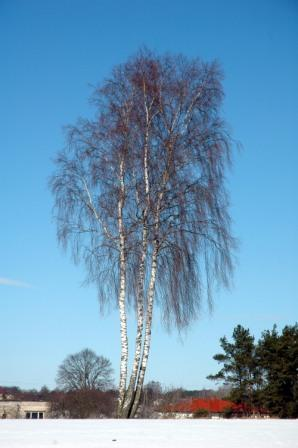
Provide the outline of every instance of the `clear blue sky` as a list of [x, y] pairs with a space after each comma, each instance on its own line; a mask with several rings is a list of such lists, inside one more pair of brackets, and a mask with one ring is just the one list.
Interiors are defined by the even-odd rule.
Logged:
[[298, 216], [297, 208], [298, 126], [298, 4], [296, 0], [205, 0], [128, 0], [124, 1], [88, 0], [0, 0], [0, 205], [0, 320], [0, 384], [29, 388], [47, 385], [54, 388], [57, 367], [66, 355], [88, 347], [110, 358], [118, 376], [119, 346], [119, 328], [117, 311], [101, 318], [95, 289], [81, 287], [84, 276], [83, 268], [73, 266], [71, 260], [57, 245], [54, 224], [51, 217], [52, 199], [47, 187], [47, 181], [53, 170], [52, 159], [64, 143], [62, 126], [75, 121], [78, 116], [92, 114], [88, 101], [93, 86], [107, 76], [114, 65], [125, 60], [143, 44], [159, 52], [169, 51], [221, 62], [225, 73], [224, 87], [226, 95], [223, 112], [232, 129], [233, 137], [242, 143], [243, 151], [235, 152], [233, 172], [228, 176], [234, 233], [241, 240], [233, 289], [229, 292], [218, 291], [213, 314], [204, 309], [200, 319], [182, 339], [174, 333], [168, 335], [156, 320], [154, 326], [151, 357], [147, 380], [160, 380], [163, 384], [191, 388], [211, 387], [205, 376], [216, 371], [217, 365], [211, 358], [218, 350], [220, 336], [230, 336], [235, 325], [239, 323], [249, 328], [258, 338], [262, 330], [278, 324], [279, 329], [298, 320], [297, 290]]

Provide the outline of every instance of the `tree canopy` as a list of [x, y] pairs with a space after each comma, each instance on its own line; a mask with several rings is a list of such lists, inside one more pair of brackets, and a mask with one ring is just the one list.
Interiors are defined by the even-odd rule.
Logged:
[[85, 349], [77, 353], [67, 356], [59, 367], [56, 381], [58, 386], [65, 391], [73, 391], [77, 390], [81, 391], [100, 390], [105, 390], [113, 386], [113, 377], [112, 379], [113, 370], [110, 361], [105, 357], [96, 355], [96, 353], [89, 349]]
[[[114, 68], [110, 76], [95, 90], [92, 100], [96, 108], [96, 114], [93, 120], [82, 119], [68, 129], [66, 149], [59, 154], [56, 161], [56, 171], [51, 181], [57, 216], [58, 237], [65, 247], [70, 247], [75, 262], [84, 262], [87, 269], [87, 280], [97, 283], [101, 304], [116, 299], [120, 317], [121, 351], [118, 415], [123, 417], [136, 415], [149, 355], [154, 303], [159, 303], [165, 325], [183, 328], [198, 317], [202, 298], [206, 295], [210, 305], [214, 283], [227, 286], [232, 272], [232, 252], [235, 244], [230, 231], [229, 203], [225, 185], [225, 174], [230, 162], [231, 140], [220, 112], [223, 97], [222, 74], [217, 62], [206, 63], [198, 59], [189, 59], [180, 55], [158, 56], [148, 50], [142, 50], [127, 62]], [[131, 304], [135, 307], [137, 322], [135, 349], [130, 378], [128, 374], [128, 358], [127, 307]]]

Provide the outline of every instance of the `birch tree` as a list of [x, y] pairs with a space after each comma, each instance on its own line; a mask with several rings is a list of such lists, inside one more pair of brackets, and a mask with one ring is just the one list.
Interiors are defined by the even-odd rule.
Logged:
[[[121, 353], [118, 410], [117, 417], [130, 418], [136, 416], [142, 391], [150, 350], [153, 312], [157, 302], [165, 326], [183, 329], [198, 317], [202, 298], [206, 297], [211, 307], [214, 285], [228, 286], [232, 271], [232, 257], [234, 241], [231, 235], [227, 193], [225, 187], [225, 173], [230, 161], [231, 141], [219, 112], [223, 97], [220, 69], [216, 63], [205, 63], [198, 59], [190, 60], [182, 56], [158, 56], [144, 49], [127, 62], [115, 68], [110, 77], [95, 90], [92, 98], [96, 108], [95, 120], [82, 120], [68, 129], [66, 147], [56, 158], [56, 171], [51, 180], [55, 203], [58, 238], [65, 248], [69, 248], [75, 262], [82, 262], [86, 265], [87, 281], [96, 282], [101, 304], [114, 299], [119, 309]], [[127, 328], [129, 306], [134, 306], [137, 323], [135, 343], [131, 348], [132, 370], [128, 371], [129, 358]]]

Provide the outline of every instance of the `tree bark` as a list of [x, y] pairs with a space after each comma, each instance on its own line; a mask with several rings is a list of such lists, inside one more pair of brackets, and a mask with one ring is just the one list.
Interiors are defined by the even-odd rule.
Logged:
[[138, 277], [137, 306], [137, 328], [135, 346], [135, 352], [131, 376], [129, 386], [126, 393], [126, 397], [122, 412], [122, 417], [127, 418], [130, 416], [134, 401], [136, 384], [140, 367], [140, 363], [142, 352], [144, 321], [144, 294], [145, 272], [145, 268], [148, 245], [148, 216], [150, 201], [149, 177], [148, 166], [148, 155], [149, 149], [148, 145], [149, 137], [149, 120], [148, 109], [145, 101], [146, 117], [146, 126], [144, 146], [144, 155], [143, 159], [144, 179], [145, 195], [146, 201], [143, 215], [142, 249]]
[[132, 404], [134, 398], [135, 386], [137, 378], [141, 356], [142, 350], [143, 331], [144, 325], [144, 281], [145, 263], [147, 247], [147, 232], [144, 228], [143, 237], [143, 245], [145, 246], [142, 252], [140, 264], [139, 271], [137, 306], [137, 328], [135, 346], [135, 352], [132, 370], [129, 385], [126, 394], [125, 400], [122, 411], [122, 418], [126, 418], [129, 417], [130, 412]]
[[125, 234], [123, 222], [123, 210], [125, 194], [124, 175], [124, 162], [121, 158], [120, 165], [120, 177], [119, 175], [120, 184], [118, 206], [118, 220], [119, 242], [119, 250], [120, 280], [118, 301], [120, 318], [121, 351], [120, 370], [119, 393], [119, 397], [117, 415], [121, 418], [122, 409], [125, 398], [127, 375], [128, 353], [127, 321], [126, 306], [125, 299], [126, 301], [126, 265], [125, 242]]
[[[154, 220], [154, 236], [150, 278], [147, 294], [147, 302], [146, 323], [142, 357], [140, 361], [140, 365], [134, 398], [129, 416], [130, 418], [134, 418], [138, 410], [139, 405], [144, 382], [145, 374], [149, 356], [151, 340], [154, 300], [156, 277], [158, 265], [159, 242], [160, 220], [161, 207], [165, 189], [169, 176], [169, 167], [167, 166], [163, 174], [162, 188], [158, 195], [155, 215]], [[172, 148], [170, 147], [168, 152], [169, 154], [169, 161], [171, 161], [172, 153]]]
[[147, 302], [146, 324], [145, 331], [143, 350], [140, 368], [133, 403], [129, 417], [132, 418], [135, 416], [138, 409], [146, 371], [150, 348], [152, 327], [153, 311], [154, 298], [156, 278], [157, 268], [157, 264], [158, 250], [155, 246], [152, 256], [152, 260], [150, 280], [148, 289]]

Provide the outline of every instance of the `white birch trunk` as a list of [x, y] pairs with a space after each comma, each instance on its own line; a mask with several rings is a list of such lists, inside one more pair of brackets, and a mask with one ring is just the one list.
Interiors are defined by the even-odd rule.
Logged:
[[[127, 390], [124, 404], [122, 412], [122, 417], [125, 418], [129, 416], [132, 403], [134, 396], [136, 380], [137, 378], [142, 350], [143, 331], [144, 325], [144, 279], [146, 251], [147, 250], [143, 249], [140, 263], [139, 270], [137, 306], [137, 328], [135, 346], [135, 352], [132, 370], [130, 380], [129, 386]], [[145, 245], [147, 249], [147, 235], [143, 234], [143, 241], [146, 241]], [[146, 234], [147, 230], [144, 229], [144, 233]]]
[[118, 220], [119, 242], [120, 281], [118, 302], [120, 318], [121, 351], [120, 370], [119, 393], [118, 409], [117, 413], [118, 417], [121, 417], [121, 411], [125, 398], [127, 375], [128, 353], [127, 321], [126, 306], [125, 300], [126, 298], [126, 266], [125, 243], [125, 235], [123, 223], [123, 212], [125, 188], [124, 183], [124, 161], [120, 160], [120, 191], [118, 203]]
[[[146, 324], [144, 340], [142, 357], [136, 387], [136, 391], [130, 415], [131, 419], [135, 416], [138, 409], [146, 371], [149, 355], [151, 340], [152, 325], [155, 288], [156, 279], [158, 263], [158, 257], [159, 245], [158, 238], [160, 227], [160, 216], [161, 206], [164, 194], [164, 190], [169, 177], [169, 171], [166, 169], [163, 176], [162, 188], [158, 196], [157, 204], [154, 223], [155, 238], [153, 244], [153, 249], [151, 267], [150, 279], [147, 294], [147, 303]], [[169, 152], [171, 154], [171, 148]]]
[[144, 153], [143, 166], [144, 164], [144, 178], [146, 202], [143, 219], [142, 250], [138, 276], [137, 307], [137, 328], [135, 346], [135, 352], [131, 376], [129, 386], [126, 395], [125, 403], [123, 408], [122, 415], [125, 418], [129, 417], [130, 415], [135, 393], [136, 382], [138, 377], [138, 373], [140, 368], [140, 363], [142, 352], [143, 333], [144, 325], [144, 293], [145, 271], [145, 266], [147, 254], [148, 242], [148, 230], [147, 223], [149, 207], [149, 184], [148, 161], [148, 150], [149, 130], [148, 132], [149, 120], [148, 111], [146, 107], [147, 115], [146, 113], [147, 123], [145, 136]]
[[157, 264], [158, 250], [155, 246], [152, 256], [152, 262], [151, 269], [150, 280], [148, 288], [147, 303], [146, 323], [144, 341], [142, 358], [137, 382], [135, 395], [130, 415], [132, 419], [135, 415], [138, 408], [142, 390], [148, 361], [151, 341], [152, 324], [153, 314], [153, 309], [155, 288], [157, 269]]

